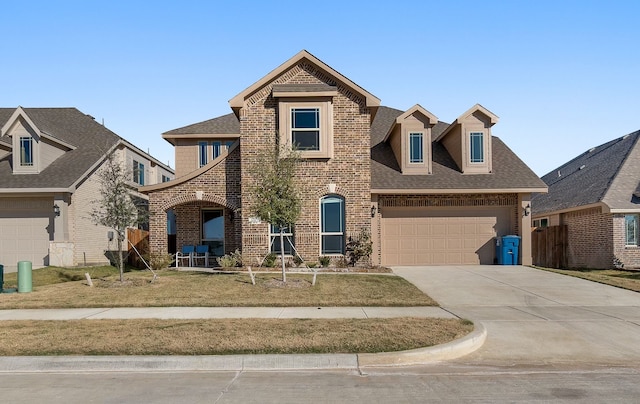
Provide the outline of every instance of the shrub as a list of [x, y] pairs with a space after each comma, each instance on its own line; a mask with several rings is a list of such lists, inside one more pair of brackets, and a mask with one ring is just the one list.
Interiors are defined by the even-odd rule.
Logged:
[[262, 265], [265, 267], [267, 267], [271, 268], [275, 267], [277, 256], [273, 253], [269, 253], [265, 258]]
[[327, 267], [330, 265], [331, 259], [329, 256], [320, 256], [319, 258], [319, 262], [322, 267]]
[[227, 254], [221, 257], [217, 257], [216, 260], [219, 266], [225, 268], [235, 267], [237, 264], [237, 259], [233, 256], [229, 254]]
[[372, 252], [372, 243], [370, 234], [367, 230], [363, 228], [360, 232], [356, 238], [350, 236], [347, 243], [346, 248], [346, 255], [348, 262], [351, 266], [355, 266], [357, 262], [364, 258], [368, 259]]
[[148, 264], [152, 270], [157, 271], [167, 269], [171, 265], [174, 260], [174, 256], [171, 254], [154, 253], [150, 253], [144, 257]]
[[294, 265], [295, 264], [298, 268], [304, 261], [298, 255], [295, 255], [293, 258]]

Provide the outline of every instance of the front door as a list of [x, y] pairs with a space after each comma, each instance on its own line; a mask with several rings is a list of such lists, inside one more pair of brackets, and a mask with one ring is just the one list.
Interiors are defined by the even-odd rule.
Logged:
[[211, 210], [202, 210], [202, 245], [209, 245], [209, 252], [214, 256], [224, 256], [224, 211], [219, 209]]

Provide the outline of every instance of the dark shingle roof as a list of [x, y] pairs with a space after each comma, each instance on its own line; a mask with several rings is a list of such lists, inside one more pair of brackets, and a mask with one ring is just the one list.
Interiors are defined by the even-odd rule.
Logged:
[[[592, 148], [542, 177], [543, 181], [549, 186], [549, 193], [536, 195], [531, 202], [535, 213], [549, 212], [577, 207], [602, 202], [610, 194], [617, 197], [611, 187], [615, 178], [620, 174], [624, 162], [637, 144], [640, 137], [640, 130], [633, 133]], [[629, 181], [634, 181], [623, 198], [630, 202], [634, 191], [639, 192], [640, 186], [637, 182], [640, 178], [640, 171], [631, 174]]]
[[[433, 170], [431, 175], [403, 175], [400, 171], [399, 165], [389, 144], [382, 142], [394, 121], [403, 111], [386, 107], [380, 107], [372, 124], [371, 131], [371, 156], [372, 160], [371, 171], [371, 189], [441, 190], [466, 189], [472, 190], [483, 189], [509, 189], [542, 188], [546, 186], [534, 172], [521, 160], [497, 137], [492, 137], [493, 174], [483, 174], [463, 175], [444, 146], [438, 142], [432, 142], [433, 164]], [[434, 139], [449, 126], [443, 122], [439, 122], [432, 128], [432, 135]]]
[[165, 132], [163, 135], [183, 135], [206, 134], [240, 134], [240, 125], [238, 119], [233, 112], [232, 113], [201, 122], [179, 128]]
[[[13, 175], [9, 157], [0, 161], [0, 188], [67, 188], [74, 184], [89, 168], [103, 157], [107, 151], [119, 141], [120, 137], [95, 121], [95, 120], [75, 108], [23, 108], [26, 114], [40, 130], [50, 136], [76, 148], [66, 152], [38, 174], [27, 174]], [[0, 108], [0, 127], [4, 125], [14, 112], [15, 108]]]

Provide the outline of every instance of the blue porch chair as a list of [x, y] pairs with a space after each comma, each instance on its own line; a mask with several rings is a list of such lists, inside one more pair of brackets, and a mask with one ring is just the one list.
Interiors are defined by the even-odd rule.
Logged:
[[195, 246], [193, 245], [183, 245], [181, 251], [176, 252], [176, 260], [175, 258], [176, 267], [180, 266], [178, 262], [182, 259], [188, 259], [188, 265], [189, 267], [193, 266], [193, 257], [195, 253]]
[[194, 266], [197, 266], [197, 260], [202, 259], [204, 264], [204, 268], [209, 266], [209, 246], [207, 245], [199, 245], [195, 247], [195, 252], [193, 255], [193, 262]]

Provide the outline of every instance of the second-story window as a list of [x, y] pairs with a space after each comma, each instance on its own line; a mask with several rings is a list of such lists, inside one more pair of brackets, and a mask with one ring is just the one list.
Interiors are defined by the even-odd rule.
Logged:
[[470, 163], [484, 163], [484, 132], [472, 132], [469, 134], [470, 138]]
[[423, 140], [423, 132], [410, 132], [409, 135], [409, 163], [424, 163], [424, 157], [423, 153], [424, 149]]
[[33, 166], [33, 137], [20, 137], [20, 166]]
[[140, 185], [144, 185], [144, 164], [141, 163], [135, 160], [133, 160], [133, 182], [134, 182]]
[[320, 108], [291, 108], [291, 142], [298, 150], [307, 151], [320, 151]]
[[163, 184], [165, 182], [167, 182], [171, 180], [171, 178], [165, 175], [162, 175], [162, 180]]
[[208, 156], [207, 147], [208, 143], [205, 140], [204, 142], [200, 142], [198, 143], [199, 155], [199, 166], [202, 167], [208, 163]]
[[222, 149], [222, 143], [219, 141], [214, 141], [212, 144], [212, 158], [215, 159], [219, 156], [220, 156]]

